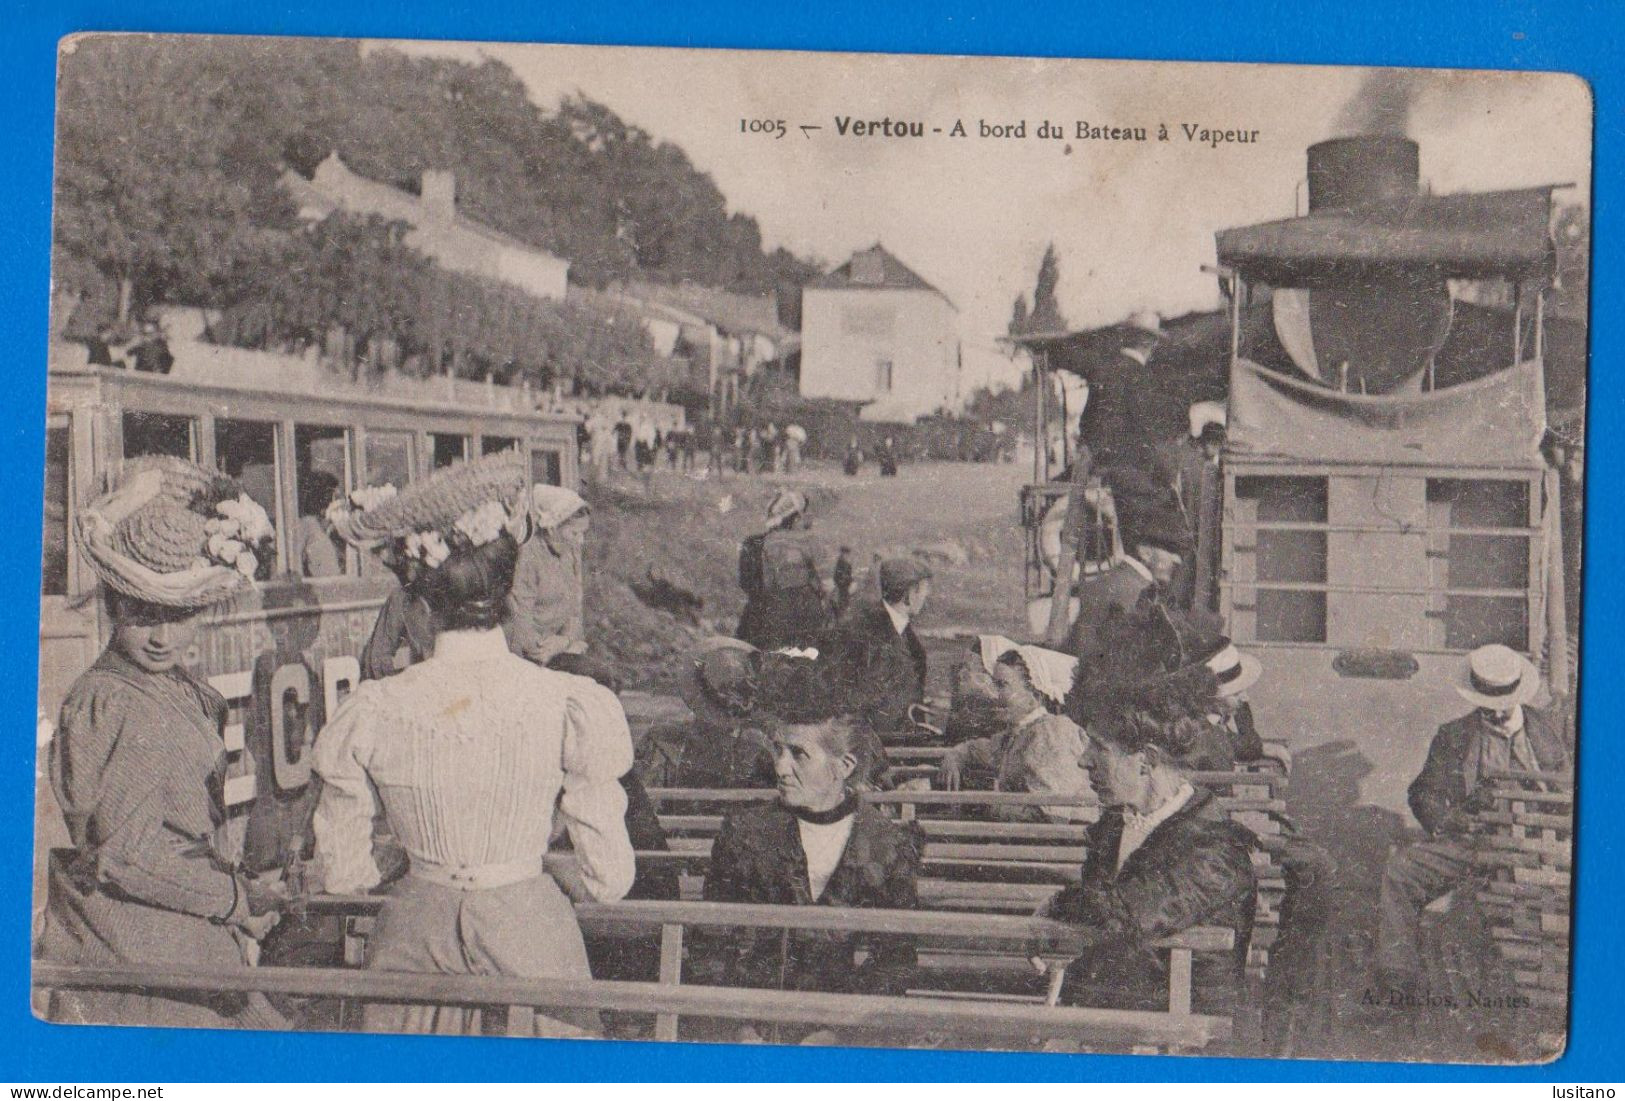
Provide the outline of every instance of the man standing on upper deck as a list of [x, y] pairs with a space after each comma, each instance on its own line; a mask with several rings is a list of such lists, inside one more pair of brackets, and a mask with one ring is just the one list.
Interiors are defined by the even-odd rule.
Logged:
[[1381, 887], [1377, 963], [1379, 986], [1388, 992], [1411, 993], [1422, 983], [1422, 964], [1418, 954], [1420, 910], [1459, 885], [1473, 870], [1472, 815], [1489, 807], [1489, 775], [1504, 771], [1560, 771], [1571, 767], [1559, 720], [1549, 712], [1529, 705], [1540, 689], [1539, 673], [1530, 661], [1504, 645], [1494, 644], [1476, 648], [1467, 658], [1455, 690], [1477, 709], [1437, 729], [1423, 770], [1408, 790], [1409, 805], [1429, 838], [1395, 850], [1388, 860]]
[[1080, 442], [1088, 453], [1078, 458], [1096, 469], [1116, 463], [1138, 464], [1148, 440], [1143, 437], [1147, 427], [1137, 423], [1136, 409], [1138, 393], [1153, 384], [1148, 369], [1150, 358], [1163, 334], [1159, 315], [1150, 311], [1140, 311], [1129, 317], [1123, 342], [1118, 354], [1090, 369], [1088, 397], [1078, 423]]

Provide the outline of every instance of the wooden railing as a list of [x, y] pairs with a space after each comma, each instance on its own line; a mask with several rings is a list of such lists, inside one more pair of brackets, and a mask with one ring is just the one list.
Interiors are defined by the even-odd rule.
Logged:
[[[1090, 944], [1088, 930], [1047, 919], [997, 914], [678, 901], [624, 901], [612, 904], [580, 903], [575, 915], [588, 934], [613, 935], [643, 929], [660, 931], [660, 987], [680, 985], [687, 931], [699, 928], [738, 928], [912, 935], [925, 941], [919, 953], [922, 970], [974, 972], [983, 967], [1013, 964], [1035, 975], [1029, 960], [1036, 956], [1047, 963], [1051, 975]], [[1199, 926], [1155, 942], [1152, 947], [1169, 952], [1168, 1018], [1198, 1022], [1189, 1036], [1200, 1037], [1200, 1043], [1183, 1041], [1173, 1046], [1194, 1047], [1229, 1036], [1229, 1020], [1192, 1014], [1193, 953], [1231, 953], [1236, 945], [1232, 929]], [[369, 895], [315, 896], [306, 902], [307, 910], [355, 919], [375, 915], [385, 898]], [[658, 1002], [629, 1007], [656, 1014], [656, 1039], [676, 1039], [679, 1015], [699, 1010], [663, 1009]], [[698, 1014], [817, 1023], [759, 1013], [751, 1014]], [[1024, 1000], [1040, 1004], [1054, 994], [1038, 995]], [[1012, 1004], [1008, 1001], [986, 1003], [972, 996], [965, 1004]], [[1163, 1044], [1160, 1039], [1140, 1038], [1133, 1044]]]
[[320, 968], [262, 968], [215, 971], [143, 967], [91, 968], [41, 962], [34, 966], [33, 984], [44, 990], [92, 989], [138, 991], [142, 993], [259, 993], [321, 998], [478, 1007], [507, 1005], [509, 1033], [528, 1036], [537, 1010], [562, 1009], [659, 1013], [675, 1021], [679, 1016], [787, 1023], [845, 1030], [857, 1035], [884, 1031], [951, 1037], [983, 1047], [999, 1045], [1024, 1046], [1052, 1038], [1101, 1047], [1153, 1046], [1176, 1050], [1196, 1050], [1230, 1036], [1229, 1020], [1220, 1017], [904, 997], [816, 993], [592, 980], [551, 980]]

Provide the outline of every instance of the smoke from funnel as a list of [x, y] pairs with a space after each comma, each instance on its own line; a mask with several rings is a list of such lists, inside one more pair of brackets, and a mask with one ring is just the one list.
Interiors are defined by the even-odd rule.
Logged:
[[1375, 70], [1368, 73], [1351, 99], [1344, 107], [1337, 121], [1337, 133], [1344, 135], [1370, 134], [1400, 136], [1407, 135], [1410, 114], [1417, 90], [1412, 76], [1404, 71], [1388, 70]]

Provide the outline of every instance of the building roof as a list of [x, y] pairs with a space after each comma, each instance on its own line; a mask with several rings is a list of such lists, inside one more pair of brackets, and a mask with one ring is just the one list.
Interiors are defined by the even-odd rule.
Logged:
[[953, 302], [942, 292], [911, 269], [877, 242], [868, 249], [855, 253], [847, 262], [828, 273], [814, 278], [805, 285], [808, 289], [879, 290], [923, 290], [936, 294], [953, 306]]
[[1249, 277], [1277, 285], [1303, 285], [1305, 280], [1365, 267], [1426, 268], [1447, 277], [1473, 278], [1550, 276], [1555, 267], [1555, 251], [1549, 228], [1551, 186], [1518, 190], [1439, 196], [1418, 196], [1395, 203], [1311, 212], [1306, 216], [1220, 231], [1217, 235], [1218, 261]]
[[768, 337], [776, 341], [792, 335], [790, 330], [779, 322], [777, 298], [774, 294], [748, 295], [687, 282], [673, 284], [634, 281], [624, 284], [624, 293], [630, 297], [680, 310], [698, 317], [732, 335], [754, 334]]
[[[356, 213], [374, 214], [392, 221], [402, 221], [420, 229], [424, 220], [424, 208], [420, 197], [389, 184], [367, 178], [353, 172], [334, 151], [317, 168], [317, 177], [308, 179], [291, 169], [284, 172], [280, 182], [302, 210], [311, 209], [324, 216], [340, 209]], [[452, 223], [459, 229], [500, 245], [563, 259], [546, 249], [486, 225], [457, 212]]]

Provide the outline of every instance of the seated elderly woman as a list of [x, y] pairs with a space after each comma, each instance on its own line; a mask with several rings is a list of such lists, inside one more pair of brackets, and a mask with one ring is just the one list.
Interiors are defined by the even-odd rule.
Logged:
[[1141, 622], [1141, 645], [1120, 647], [1112, 655], [1082, 667], [1067, 709], [1091, 732], [1085, 762], [1105, 811], [1089, 829], [1081, 884], [1064, 889], [1041, 911], [1048, 916], [1088, 927], [1095, 933], [1093, 946], [1069, 967], [1060, 997], [1069, 1004], [1148, 1009], [1167, 1005], [1165, 960], [1149, 945], [1158, 939], [1195, 926], [1224, 926], [1236, 932], [1235, 951], [1222, 957], [1198, 956], [1193, 988], [1199, 1011], [1224, 1012], [1239, 994], [1258, 893], [1250, 855], [1257, 841], [1248, 829], [1231, 821], [1208, 792], [1194, 786], [1183, 760], [1201, 724], [1180, 713], [1187, 701], [1213, 697], [1217, 685], [1210, 669], [1200, 664], [1181, 666], [1178, 651], [1158, 655], [1156, 622]]
[[[990, 736], [968, 740], [951, 749], [944, 758], [937, 781], [947, 790], [957, 790], [962, 786], [1004, 792], [1052, 793], [1068, 797], [1087, 796], [1090, 804], [1095, 802], [1088, 774], [1082, 763], [1087, 743], [1082, 729], [1060, 711], [1075, 663], [1066, 655], [1029, 646], [1016, 646], [1004, 639], [986, 638], [982, 643], [984, 655], [998, 653], [991, 663], [1001, 727]], [[1049, 807], [994, 807], [996, 817], [1015, 820], [1058, 821], [1093, 820], [1096, 807], [1062, 803]]]
[[[838, 713], [816, 667], [803, 663], [786, 668], [768, 694], [778, 800], [736, 812], [726, 819], [713, 849], [703, 897], [713, 902], [903, 909], [914, 909], [921, 847], [916, 835], [857, 798], [879, 743], [854, 720]], [[706, 981], [727, 985], [855, 993], [900, 994], [906, 990], [916, 964], [915, 945], [909, 936], [732, 929], [699, 962]]]

